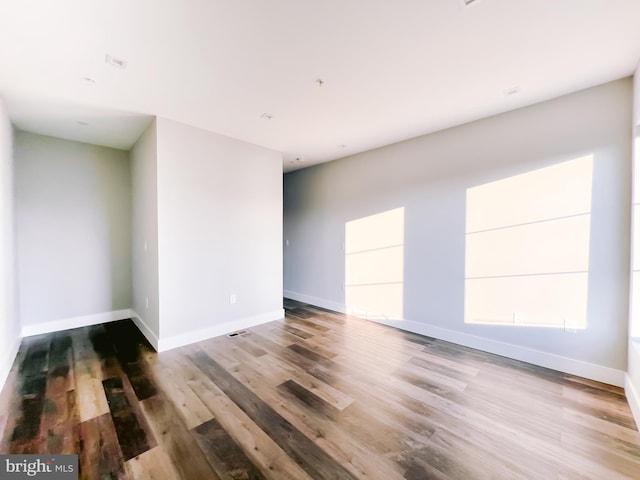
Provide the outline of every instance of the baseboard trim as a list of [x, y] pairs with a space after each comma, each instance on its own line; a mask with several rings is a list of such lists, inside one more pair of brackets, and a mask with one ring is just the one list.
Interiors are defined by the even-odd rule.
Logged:
[[[626, 373], [623, 371], [574, 359], [490, 339], [410, 320], [391, 320], [369, 319], [371, 321], [414, 333], [447, 341], [464, 346], [562, 372], [621, 387], [625, 387], [625, 379]], [[291, 291], [284, 291], [283, 295], [288, 298], [342, 313], [346, 313], [346, 305]]]
[[23, 326], [21, 333], [22, 337], [26, 337], [71, 329], [131, 318], [132, 316], [132, 309], [124, 309], [120, 310], [62, 319], [31, 325]]
[[290, 299], [327, 309], [337, 312], [346, 314], [346, 306], [343, 304], [307, 295], [292, 291], [285, 290], [283, 293], [284, 298]]
[[145, 337], [157, 352], [158, 351], [159, 341], [158, 337], [139, 314], [134, 310], [132, 308], [131, 313], [132, 313], [131, 317], [134, 322], [138, 328]]
[[533, 349], [468, 334], [409, 320], [380, 320], [374, 319], [376, 322], [415, 333], [436, 338], [483, 351], [566, 373], [613, 385], [620, 387], [624, 387], [625, 371], [594, 364]]
[[636, 427], [640, 429], [640, 394], [633, 384], [629, 375], [627, 374], [625, 377], [625, 394], [630, 407], [631, 411], [636, 423]]
[[208, 327], [209, 328], [200, 329], [166, 338], [159, 337], [158, 353], [168, 350], [197, 342], [218, 336], [227, 334], [238, 330], [247, 329], [251, 327], [272, 321], [284, 318], [284, 309], [279, 309], [274, 311], [242, 318]]
[[9, 375], [12, 367], [16, 357], [21, 343], [22, 337], [20, 334], [12, 343], [7, 352], [4, 356], [0, 365], [0, 390], [1, 392]]

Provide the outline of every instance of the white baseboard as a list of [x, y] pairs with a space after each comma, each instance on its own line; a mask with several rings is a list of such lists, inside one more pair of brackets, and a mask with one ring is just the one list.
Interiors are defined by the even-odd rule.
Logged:
[[290, 299], [327, 309], [337, 312], [342, 313], [346, 313], [346, 306], [343, 304], [303, 294], [296, 292], [286, 290], [282, 292], [284, 297]]
[[621, 387], [624, 386], [625, 371], [623, 371], [545, 352], [516, 345], [476, 336], [410, 320], [378, 320], [373, 321], [411, 332], [440, 339], [468, 347], [566, 373]]
[[23, 326], [21, 334], [25, 337], [77, 328], [113, 321], [127, 319], [132, 317], [132, 309], [124, 309], [120, 310], [100, 313], [63, 319], [31, 325]]
[[636, 389], [631, 380], [630, 376], [627, 374], [625, 377], [625, 394], [638, 429], [640, 429], [640, 392]]
[[205, 340], [214, 337], [227, 334], [239, 330], [245, 329], [274, 320], [278, 320], [284, 318], [284, 309], [279, 309], [274, 311], [235, 320], [215, 325], [205, 328], [166, 338], [159, 337], [158, 353], [164, 351]]
[[[391, 320], [369, 319], [372, 321], [407, 331], [447, 341], [464, 346], [522, 361], [558, 371], [621, 387], [625, 386], [625, 371], [615, 369], [520, 346], [502, 342], [411, 320]], [[290, 291], [283, 291], [284, 297], [343, 313], [347, 312], [346, 305]]]
[[132, 319], [138, 328], [141, 332], [146, 338], [156, 351], [158, 351], [159, 341], [158, 337], [148, 325], [140, 315], [138, 315], [136, 311], [132, 309], [131, 311], [132, 315]]
[[18, 336], [12, 343], [9, 348], [3, 356], [0, 362], [0, 392], [2, 390], [12, 367], [20, 346], [22, 338], [22, 336]]

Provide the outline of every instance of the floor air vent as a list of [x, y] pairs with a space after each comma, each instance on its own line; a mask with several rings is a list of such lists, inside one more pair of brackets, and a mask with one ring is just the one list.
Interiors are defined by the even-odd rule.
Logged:
[[249, 331], [243, 330], [235, 332], [226, 335], [231, 338], [239, 336], [243, 336], [249, 334]]

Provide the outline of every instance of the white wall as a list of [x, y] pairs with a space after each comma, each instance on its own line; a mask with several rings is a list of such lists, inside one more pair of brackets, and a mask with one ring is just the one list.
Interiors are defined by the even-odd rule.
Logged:
[[[344, 309], [342, 285], [345, 275], [343, 243], [346, 222], [399, 207], [405, 208], [404, 319], [393, 325], [621, 385], [627, 361], [629, 234], [631, 79], [624, 79], [561, 98], [285, 175], [284, 207], [285, 263], [285, 295], [336, 309]], [[593, 153], [594, 161], [589, 273], [588, 329], [570, 334], [561, 329], [465, 324], [463, 320], [465, 263], [465, 194], [469, 188]]]
[[157, 186], [157, 132], [155, 119], [138, 140], [130, 153], [131, 163], [132, 195], [132, 254], [133, 308], [138, 318], [137, 324], [144, 332], [157, 349], [160, 334], [158, 288], [158, 235]]
[[640, 64], [634, 73], [633, 88], [634, 102], [632, 123], [634, 148], [633, 156], [634, 160], [633, 185], [632, 252], [632, 260], [631, 264], [632, 274], [632, 282], [631, 305], [629, 319], [629, 349], [628, 366], [625, 389], [627, 397], [631, 406], [637, 425], [640, 426], [640, 301], [640, 152], [638, 148], [640, 140]]
[[[282, 158], [280, 153], [162, 118], [157, 118], [159, 294], [161, 349], [228, 332], [238, 327], [282, 318]], [[237, 295], [237, 304], [230, 304], [231, 294]]]
[[15, 278], [13, 200], [13, 167], [12, 130], [7, 113], [0, 97], [0, 391], [4, 384], [18, 349], [20, 338], [20, 326], [15, 303]]
[[19, 306], [20, 317], [25, 333], [35, 333], [48, 330], [47, 324], [53, 329], [70, 328], [78, 317], [89, 323], [92, 315], [97, 322], [113, 319], [108, 313], [130, 308], [131, 304], [131, 199], [129, 157], [127, 152], [24, 132], [17, 132], [15, 144], [15, 197]]
[[625, 386], [625, 392], [635, 419], [636, 424], [640, 429], [640, 345], [637, 341], [629, 346], [629, 363]]

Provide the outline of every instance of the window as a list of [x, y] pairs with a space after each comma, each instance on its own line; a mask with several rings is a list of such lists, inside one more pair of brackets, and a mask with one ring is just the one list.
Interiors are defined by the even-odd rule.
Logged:
[[404, 242], [404, 207], [402, 207], [348, 222], [345, 225], [345, 301], [348, 314], [374, 319], [403, 319]]
[[471, 188], [466, 192], [465, 322], [479, 324], [519, 325], [576, 329], [586, 329], [593, 156], [587, 156]]
[[640, 127], [636, 127], [636, 134], [633, 149], [633, 199], [632, 212], [633, 216], [632, 225], [632, 253], [631, 251], [632, 265], [631, 291], [630, 306], [631, 315], [630, 322], [630, 334], [632, 338], [640, 339], [640, 171]]

